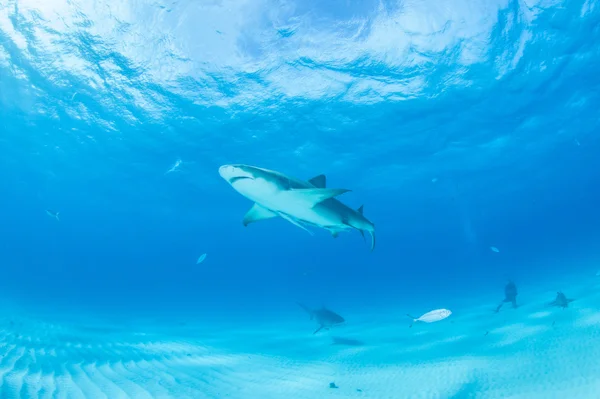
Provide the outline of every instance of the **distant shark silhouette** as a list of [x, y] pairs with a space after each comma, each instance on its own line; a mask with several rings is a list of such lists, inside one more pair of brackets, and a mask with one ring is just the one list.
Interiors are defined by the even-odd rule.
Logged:
[[551, 302], [547, 305], [551, 306], [555, 306], [563, 308], [567, 308], [570, 302], [574, 301], [574, 299], [568, 299], [564, 293], [559, 291], [554, 301]]
[[334, 198], [350, 190], [326, 188], [326, 178], [323, 174], [306, 181], [294, 178], [278, 172], [248, 165], [237, 164], [235, 165], [224, 165], [219, 168], [219, 174], [225, 180], [238, 192], [255, 203], [251, 209], [247, 212], [243, 220], [244, 226], [257, 221], [269, 219], [279, 216], [300, 228], [312, 234], [304, 225], [311, 225], [328, 230], [335, 238], [340, 232], [355, 229], [359, 231], [364, 239], [364, 233], [368, 232], [371, 237], [371, 252], [375, 245], [375, 225], [363, 216], [363, 205], [355, 211]]
[[313, 310], [302, 304], [298, 302], [298, 305], [304, 309], [310, 316], [311, 320], [315, 319], [320, 326], [312, 333], [315, 334], [323, 329], [328, 329], [336, 325], [341, 324], [345, 322], [344, 318], [336, 313], [323, 307], [321, 309]]
[[500, 310], [504, 303], [512, 303], [513, 308], [517, 308], [516, 297], [518, 294], [516, 286], [513, 281], [509, 281], [505, 287], [505, 297], [495, 310], [496, 314]]

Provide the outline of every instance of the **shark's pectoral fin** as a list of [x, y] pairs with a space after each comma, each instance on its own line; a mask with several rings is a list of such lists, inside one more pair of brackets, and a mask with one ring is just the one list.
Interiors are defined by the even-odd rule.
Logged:
[[310, 234], [311, 236], [315, 234], [309, 230], [305, 227], [299, 222], [293, 218], [288, 215], [284, 214], [285, 213], [280, 213], [279, 216], [280, 216], [291, 223], [304, 230]]
[[339, 232], [338, 230], [330, 229], [329, 230], [333, 238], [337, 238], [339, 236]]
[[310, 320], [313, 320], [314, 314], [314, 312], [309, 308], [303, 304], [302, 304], [298, 302], [297, 304], [303, 309], [310, 315]]
[[340, 195], [350, 191], [346, 189], [312, 188], [306, 189], [292, 189], [288, 191], [293, 195], [294, 200], [302, 202], [304, 206], [312, 207], [319, 203], [328, 199], [333, 198]]
[[246, 226], [251, 223], [262, 220], [270, 219], [278, 216], [277, 214], [255, 203], [252, 208], [247, 212], [243, 219], [243, 225]]
[[312, 178], [309, 180], [307, 181], [310, 183], [314, 186], [318, 188], [326, 188], [326, 176], [322, 174]]
[[322, 325], [320, 326], [312, 333], [315, 334], [320, 331], [320, 330], [324, 328], [324, 326]]

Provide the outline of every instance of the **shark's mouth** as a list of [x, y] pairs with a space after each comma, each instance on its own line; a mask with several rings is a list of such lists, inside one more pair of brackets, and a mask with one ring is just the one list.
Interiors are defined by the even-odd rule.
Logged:
[[248, 179], [255, 180], [252, 177], [248, 176], [235, 176], [237, 177], [232, 177], [229, 181], [230, 184], [234, 184], [236, 182], [241, 180]]

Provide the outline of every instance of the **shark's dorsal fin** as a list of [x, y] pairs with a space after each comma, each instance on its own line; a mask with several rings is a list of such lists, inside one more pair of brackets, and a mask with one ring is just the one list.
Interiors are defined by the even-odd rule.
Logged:
[[298, 302], [296, 303], [305, 310], [310, 316], [310, 320], [313, 320], [314, 314], [313, 310], [312, 310], [303, 304], [302, 304]]
[[262, 220], [270, 219], [276, 217], [277, 214], [255, 203], [252, 208], [247, 212], [243, 219], [243, 225], [246, 226], [251, 223]]
[[311, 178], [311, 179], [307, 181], [310, 183], [314, 186], [318, 188], [326, 188], [326, 176], [323, 174]]
[[362, 215], [363, 215], [363, 211], [364, 205], [361, 205], [357, 210], [358, 213]]

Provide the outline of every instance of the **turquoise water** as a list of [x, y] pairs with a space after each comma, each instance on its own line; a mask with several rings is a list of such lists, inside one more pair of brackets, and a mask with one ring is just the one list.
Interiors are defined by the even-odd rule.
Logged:
[[[599, 389], [600, 243], [600, 76], [600, 4], [595, 1], [303, 1], [136, 2], [7, 0], [0, 2], [0, 190], [0, 396], [8, 398], [491, 398], [595, 398]], [[372, 253], [356, 228], [333, 237], [323, 229], [308, 225], [311, 235], [280, 217], [243, 226], [242, 219], [253, 204], [218, 175], [223, 164], [250, 164], [306, 180], [325, 173], [328, 187], [352, 190], [336, 198], [354, 210], [364, 204], [364, 216], [374, 224], [378, 243]], [[346, 322], [313, 334], [318, 325], [297, 303], [338, 312]], [[452, 310], [452, 316], [433, 324], [412, 323], [406, 314], [418, 316], [439, 307]], [[509, 279], [518, 286], [517, 309], [507, 304], [495, 313]], [[575, 300], [565, 309], [548, 306], [559, 290]]]

